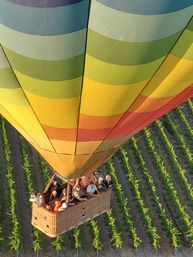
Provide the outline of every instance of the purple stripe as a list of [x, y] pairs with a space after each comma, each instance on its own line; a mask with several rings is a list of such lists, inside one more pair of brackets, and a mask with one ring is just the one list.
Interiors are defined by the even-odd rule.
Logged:
[[27, 6], [34, 7], [47, 8], [52, 7], [56, 7], [68, 5], [74, 4], [79, 2], [83, 0], [7, 0], [7, 1], [15, 4]]

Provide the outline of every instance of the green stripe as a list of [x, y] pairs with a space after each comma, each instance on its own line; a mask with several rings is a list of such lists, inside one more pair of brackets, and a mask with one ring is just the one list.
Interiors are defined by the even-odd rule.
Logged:
[[53, 84], [49, 84], [49, 82], [45, 83], [45, 85], [40, 86], [34, 85], [36, 84], [30, 86], [26, 84], [27, 85], [22, 85], [22, 87], [24, 90], [34, 94], [40, 96], [51, 98], [69, 98], [79, 96], [80, 94], [81, 87], [82, 77], [80, 77], [73, 80], [70, 80], [64, 81], [64, 83], [54, 86]]
[[9, 67], [9, 64], [3, 52], [1, 44], [0, 45], [0, 69], [7, 68]]
[[84, 55], [82, 54], [72, 58], [56, 61], [49, 61], [37, 60], [29, 58], [27, 58], [21, 55], [19, 55], [4, 47], [4, 50], [10, 63], [13, 68], [19, 71], [28, 76], [42, 80], [54, 81], [58, 81], [69, 80], [75, 78], [76, 78], [82, 75]]
[[135, 83], [151, 78], [151, 77], [155, 72], [158, 68], [164, 59], [164, 57], [161, 58], [155, 61], [145, 64], [138, 65], [132, 66], [125, 66], [115, 65], [103, 62], [100, 61], [99, 63], [95, 61], [97, 59], [92, 58], [88, 55], [86, 59], [85, 76], [86, 76], [91, 79], [96, 81], [113, 85], [125, 85]]
[[20, 87], [13, 72], [12, 72], [11, 68], [3, 68], [5, 69], [0, 69], [0, 88], [4, 88], [9, 89], [18, 88]]
[[180, 38], [178, 42], [173, 49], [171, 53], [172, 54], [178, 57], [190, 60], [193, 60], [193, 31], [192, 31], [188, 29], [187, 31], [186, 29]]
[[176, 33], [170, 36], [163, 39], [147, 42], [129, 42], [121, 41], [109, 38], [102, 35], [90, 29], [88, 36], [88, 41], [87, 50], [88, 54], [100, 60], [111, 63], [115, 64], [124, 65], [135, 65], [147, 63], [153, 61], [162, 57], [168, 53], [172, 47], [179, 36], [181, 32]]
[[187, 27], [189, 30], [193, 31], [193, 16]]

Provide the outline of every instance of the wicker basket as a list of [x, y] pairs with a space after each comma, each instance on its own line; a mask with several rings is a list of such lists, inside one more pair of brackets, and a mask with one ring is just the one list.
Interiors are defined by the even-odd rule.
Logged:
[[100, 215], [110, 209], [110, 201], [112, 188], [107, 191], [108, 192], [103, 192], [99, 194], [95, 197], [90, 197], [87, 201], [81, 202], [74, 206], [69, 207], [62, 212], [55, 213], [50, 211], [43, 207], [38, 208], [36, 204], [33, 202], [32, 211], [32, 225], [37, 228], [50, 237], [55, 237], [64, 233], [94, 218], [95, 217]]

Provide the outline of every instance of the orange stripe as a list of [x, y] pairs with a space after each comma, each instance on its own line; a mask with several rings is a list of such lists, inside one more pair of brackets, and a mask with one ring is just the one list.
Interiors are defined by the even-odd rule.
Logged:
[[43, 125], [43, 127], [46, 133], [50, 139], [62, 140], [67, 141], [76, 141], [76, 137], [77, 129], [61, 128], [52, 127], [45, 125]]
[[[124, 114], [123, 112], [122, 114], [111, 116], [91, 116], [83, 114], [80, 114], [79, 129], [104, 129], [113, 127], [120, 119]], [[163, 98], [154, 98], [148, 97], [141, 95], [140, 94], [134, 103], [129, 110], [131, 112], [135, 112], [140, 113], [153, 111], [160, 108], [170, 101], [173, 97]]]
[[144, 113], [129, 112], [124, 115], [124, 116], [117, 125], [114, 130], [110, 133], [106, 139], [111, 139], [113, 138], [126, 136], [132, 134], [132, 135], [136, 133], [143, 128], [166, 113], [170, 111], [185, 101], [191, 96], [193, 95], [193, 87], [191, 86], [187, 88], [182, 92], [175, 97], [171, 99], [168, 103], [161, 108], [152, 112]]
[[116, 124], [123, 114], [120, 114], [112, 116], [91, 116], [83, 114], [80, 114], [79, 127], [81, 129], [102, 129], [112, 127]]
[[156, 110], [160, 108], [169, 102], [174, 97], [160, 98], [154, 98], [148, 97], [141, 95], [140, 94], [133, 104], [129, 109], [130, 112], [140, 113], [149, 112]]
[[[82, 128], [82, 127], [78, 129], [78, 136], [77, 140], [80, 142], [93, 141], [97, 141], [104, 140], [110, 132], [108, 139], [111, 139], [123, 136], [126, 136], [140, 128], [146, 125], [148, 120], [152, 121], [158, 117], [159, 117], [190, 97], [192, 96], [193, 92], [193, 87], [190, 86], [177, 96], [168, 98], [158, 99], [152, 99], [141, 96], [139, 100], [137, 105], [132, 107], [133, 112], [129, 110], [127, 113], [123, 114], [123, 118], [117, 123], [117, 117], [113, 121], [113, 126], [99, 129], [94, 127], [93, 121], [104, 124], [107, 119], [107, 124], [111, 117], [95, 117], [85, 116], [85, 126], [86, 122], [90, 125], [89, 128]], [[76, 134], [77, 130], [75, 129], [55, 128], [47, 126], [43, 126], [49, 138], [53, 139], [71, 141], [76, 141]], [[114, 125], [115, 128], [111, 134], [111, 131]], [[154, 107], [150, 108], [152, 104]], [[154, 109], [156, 105], [157, 109]], [[143, 112], [138, 112], [141, 111], [143, 110]], [[80, 124], [83, 126], [83, 123]]]

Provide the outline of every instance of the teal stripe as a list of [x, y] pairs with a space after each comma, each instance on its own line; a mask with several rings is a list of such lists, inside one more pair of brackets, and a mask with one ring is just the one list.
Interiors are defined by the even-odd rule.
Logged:
[[112, 38], [118, 40], [130, 42], [144, 42], [156, 40], [167, 37], [176, 33], [184, 29], [192, 16], [193, 12], [193, 6], [184, 9], [173, 13], [156, 15], [146, 15], [130, 14], [118, 11], [103, 5], [95, 1], [92, 1], [91, 8], [89, 24], [89, 28], [107, 37]]
[[153, 61], [162, 57], [166, 55], [170, 50], [176, 41], [179, 36], [181, 32], [179, 32], [166, 38], [150, 42], [141, 42], [137, 43], [120, 41], [108, 38], [90, 29], [88, 36], [87, 53], [92, 56], [100, 60], [111, 63], [121, 65], [135, 65], [147, 63]]
[[193, 0], [178, 1], [176, 0], [109, 0], [97, 0], [97, 1], [114, 9], [120, 10], [120, 11], [124, 12], [140, 14], [146, 15], [150, 14], [150, 15], [174, 12], [187, 7], [193, 5]]
[[80, 55], [73, 58], [63, 60], [59, 61], [51, 61], [37, 60], [25, 57], [17, 54], [6, 48], [4, 48], [5, 52], [12, 67], [17, 70], [28, 76], [42, 80], [55, 81], [69, 80], [75, 78], [82, 76], [84, 55]]
[[86, 28], [88, 19], [88, 14], [89, 0], [84, 0], [79, 2], [75, 4], [56, 8], [36, 8], [13, 4], [3, 0], [4, 1], [0, 1], [0, 23], [19, 31], [30, 34], [39, 35], [61, 35], [66, 33], [70, 33], [76, 31]]
[[16, 79], [14, 74], [11, 69], [12, 68], [6, 68], [4, 69], [0, 69], [0, 88], [12, 89], [15, 88], [20, 88], [20, 87]]

